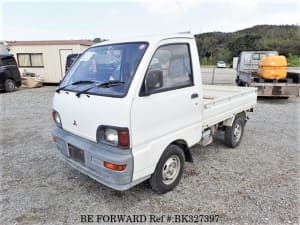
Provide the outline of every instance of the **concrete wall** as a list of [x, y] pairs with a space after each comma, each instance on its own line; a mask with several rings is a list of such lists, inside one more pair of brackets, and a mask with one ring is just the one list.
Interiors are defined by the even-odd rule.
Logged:
[[40, 75], [44, 82], [51, 83], [57, 83], [64, 77], [65, 65], [66, 56], [71, 53], [80, 53], [85, 50], [89, 46], [85, 46], [77, 44], [78, 45], [32, 45], [14, 46], [10, 46], [10, 53], [14, 55], [18, 62], [17, 53], [43, 53], [43, 62], [44, 66], [42, 68], [26, 67], [19, 67], [19, 68], [21, 74], [26, 71], [35, 73], [36, 75]]

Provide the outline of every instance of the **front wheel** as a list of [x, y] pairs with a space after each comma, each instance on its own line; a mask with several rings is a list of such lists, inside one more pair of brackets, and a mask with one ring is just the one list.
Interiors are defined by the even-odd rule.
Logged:
[[179, 147], [175, 145], [170, 145], [165, 151], [161, 157], [153, 174], [150, 179], [150, 184], [153, 190], [159, 193], [165, 193], [175, 188], [178, 184], [181, 178], [183, 172], [184, 162], [184, 155], [183, 150]]
[[225, 132], [225, 144], [229, 147], [233, 148], [237, 147], [240, 143], [241, 142], [244, 130], [245, 121], [244, 117], [240, 116], [239, 116], [237, 117], [236, 117], [231, 127], [226, 127]]
[[5, 82], [5, 92], [11, 92], [15, 90], [16, 88], [16, 86], [14, 80], [11, 79], [7, 79]]

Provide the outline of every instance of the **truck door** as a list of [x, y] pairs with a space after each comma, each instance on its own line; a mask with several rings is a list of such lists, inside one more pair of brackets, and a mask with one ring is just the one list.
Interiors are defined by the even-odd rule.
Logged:
[[164, 144], [169, 144], [168, 141], [175, 141], [176, 135], [180, 138], [185, 138], [183, 133], [188, 134], [186, 139], [200, 139], [201, 135], [200, 127], [202, 111], [200, 90], [194, 85], [194, 73], [193, 75], [190, 47], [189, 43], [175, 43], [163, 45], [157, 48], [148, 67], [146, 74], [153, 70], [159, 70], [163, 72], [163, 82], [162, 86], [149, 96], [145, 96], [145, 84], [143, 84], [138, 97], [134, 99], [132, 106], [131, 119], [131, 129], [133, 153], [135, 163], [134, 165], [135, 171], [142, 171], [139, 173], [134, 173], [134, 178], [138, 179], [143, 176], [143, 171], [145, 174], [153, 172], [146, 169], [151, 169], [158, 160], [165, 147]]

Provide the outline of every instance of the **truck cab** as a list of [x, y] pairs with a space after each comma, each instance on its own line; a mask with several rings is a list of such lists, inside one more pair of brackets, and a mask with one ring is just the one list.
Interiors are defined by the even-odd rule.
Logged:
[[277, 56], [279, 52], [275, 51], [243, 51], [242, 53], [241, 51], [239, 58], [238, 57], [237, 72], [237, 76], [236, 83], [240, 86], [250, 86], [251, 82], [252, 82], [259, 79], [258, 71], [259, 67], [260, 60], [265, 57], [268, 56]]
[[78, 170], [103, 184], [117, 190], [126, 190], [141, 182], [149, 179], [152, 188], [159, 193], [164, 193], [171, 190], [179, 183], [183, 170], [185, 161], [192, 161], [192, 156], [189, 148], [198, 143], [206, 145], [212, 142], [214, 133], [218, 130], [225, 131], [225, 144], [231, 147], [237, 147], [241, 141], [247, 118], [246, 111], [251, 111], [256, 103], [256, 88], [226, 87], [215, 87], [202, 85], [201, 73], [197, 48], [193, 36], [184, 34], [166, 36], [144, 37], [114, 41], [107, 41], [93, 46], [88, 49], [79, 57], [61, 83], [54, 96], [52, 117], [57, 126], [52, 133], [59, 155], [64, 161]]

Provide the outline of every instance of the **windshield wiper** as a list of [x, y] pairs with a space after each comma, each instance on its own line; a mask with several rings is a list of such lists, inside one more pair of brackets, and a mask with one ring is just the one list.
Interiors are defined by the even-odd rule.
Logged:
[[80, 84], [82, 84], [95, 83], [95, 81], [91, 80], [81, 80], [74, 82], [70, 84], [64, 86], [57, 89], [56, 92], [58, 93], [62, 90], [69, 86]]
[[96, 87], [103, 87], [107, 88], [120, 85], [125, 83], [122, 81], [117, 80], [113, 80], [111, 81], [107, 81], [99, 83], [96, 84], [91, 87], [85, 89], [76, 93], [76, 96], [79, 97], [80, 97], [81, 94], [85, 93], [91, 89], [92, 89]]

